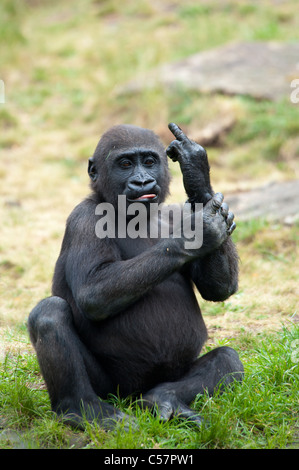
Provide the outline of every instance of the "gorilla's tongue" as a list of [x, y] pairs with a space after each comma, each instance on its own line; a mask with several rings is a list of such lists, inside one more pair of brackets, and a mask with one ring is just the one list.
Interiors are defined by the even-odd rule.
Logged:
[[146, 199], [151, 199], [156, 197], [156, 194], [145, 194], [135, 199], [136, 201]]

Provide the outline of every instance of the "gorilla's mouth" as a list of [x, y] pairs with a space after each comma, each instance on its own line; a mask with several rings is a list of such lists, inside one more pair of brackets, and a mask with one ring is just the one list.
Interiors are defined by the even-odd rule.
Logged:
[[151, 200], [157, 197], [157, 195], [153, 193], [151, 194], [146, 194], [142, 195], [135, 199], [134, 199], [135, 201], [146, 200]]
[[148, 193], [150, 194], [145, 194], [141, 195], [136, 198], [128, 198], [128, 201], [133, 202], [143, 201], [144, 202], [152, 200], [157, 199], [158, 195], [154, 193]]

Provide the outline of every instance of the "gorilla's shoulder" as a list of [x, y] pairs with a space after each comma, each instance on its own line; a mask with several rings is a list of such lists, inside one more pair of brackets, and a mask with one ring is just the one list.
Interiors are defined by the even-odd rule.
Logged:
[[83, 229], [85, 227], [90, 226], [95, 219], [95, 210], [98, 203], [92, 196], [86, 198], [77, 205], [72, 211], [69, 216], [67, 220], [67, 226], [69, 230], [74, 230], [79, 228]]

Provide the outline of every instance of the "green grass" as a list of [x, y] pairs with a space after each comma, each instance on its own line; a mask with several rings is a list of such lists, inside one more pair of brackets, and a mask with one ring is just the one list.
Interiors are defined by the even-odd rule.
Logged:
[[[5, 417], [5, 429], [15, 430], [20, 441], [0, 438], [0, 448], [10, 448], [17, 445], [29, 448], [69, 448], [74, 447], [116, 449], [144, 449], [148, 448], [175, 449], [189, 449], [262, 448], [266, 449], [291, 447], [298, 433], [299, 393], [299, 327], [294, 325], [288, 329], [284, 326], [278, 333], [253, 335], [246, 332], [233, 339], [220, 341], [219, 345], [230, 345], [238, 350], [245, 367], [245, 377], [243, 383], [236, 383], [233, 389], [212, 397], [198, 395], [192, 407], [205, 419], [205, 424], [200, 430], [178, 418], [164, 424], [149, 413], [141, 411], [129, 400], [120, 400], [112, 396], [109, 402], [136, 418], [139, 429], [124, 430], [122, 423], [113, 431], [105, 432], [96, 423], [86, 424], [86, 430], [76, 432], [58, 422], [50, 409], [48, 395], [43, 385], [35, 355], [30, 352], [6, 355], [1, 370], [0, 393], [0, 406]], [[23, 330], [13, 332], [25, 342], [28, 341]]]

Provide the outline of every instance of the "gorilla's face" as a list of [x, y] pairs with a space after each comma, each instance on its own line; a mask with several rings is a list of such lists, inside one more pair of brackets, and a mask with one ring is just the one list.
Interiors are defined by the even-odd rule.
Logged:
[[116, 207], [118, 195], [125, 195], [128, 203], [139, 202], [146, 204], [153, 202], [163, 202], [169, 190], [169, 174], [166, 154], [162, 144], [159, 139], [152, 131], [129, 125], [114, 126], [104, 134], [99, 143], [93, 156], [89, 161], [89, 174], [93, 190], [98, 194], [101, 201], [110, 202]]

